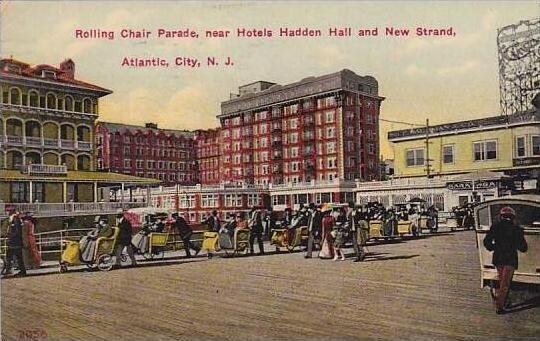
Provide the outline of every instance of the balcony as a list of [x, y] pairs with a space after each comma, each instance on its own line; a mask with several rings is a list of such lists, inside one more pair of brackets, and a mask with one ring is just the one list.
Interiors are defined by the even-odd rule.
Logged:
[[22, 105], [9, 104], [5, 103], [0, 103], [0, 108], [3, 110], [21, 113], [39, 114], [43, 114], [57, 116], [61, 116], [63, 117], [66, 113], [74, 115], [82, 115], [82, 117], [88, 119], [95, 120], [98, 115], [97, 113], [88, 113], [56, 109], [44, 108]]
[[67, 166], [63, 165], [55, 165], [35, 164], [30, 164], [22, 167], [20, 171], [26, 174], [34, 174], [63, 175], [67, 175]]
[[73, 150], [87, 151], [91, 151], [93, 146], [92, 142], [86, 141], [79, 141], [64, 139], [59, 140], [55, 139], [27, 136], [5, 135], [7, 136], [0, 137], [0, 144], [4, 144], [9, 147], [10, 146], [40, 147], [49, 148], [59, 148]]
[[81, 215], [97, 215], [114, 214], [120, 209], [126, 209], [142, 207], [146, 207], [148, 205], [143, 202], [71, 202], [69, 203], [0, 203], [0, 216], [6, 215], [7, 210], [14, 209], [20, 212], [32, 212], [35, 217], [55, 217]]

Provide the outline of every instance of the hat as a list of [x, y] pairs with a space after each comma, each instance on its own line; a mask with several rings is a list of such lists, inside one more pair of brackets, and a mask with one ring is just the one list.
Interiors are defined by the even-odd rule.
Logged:
[[321, 212], [327, 212], [332, 210], [332, 205], [327, 203], [325, 204], [323, 204], [321, 208]]
[[500, 215], [504, 217], [515, 217], [516, 214], [514, 209], [508, 206], [504, 206], [500, 211]]
[[177, 218], [179, 215], [179, 213], [177, 212], [175, 212], [171, 214], [172, 219], [173, 218]]

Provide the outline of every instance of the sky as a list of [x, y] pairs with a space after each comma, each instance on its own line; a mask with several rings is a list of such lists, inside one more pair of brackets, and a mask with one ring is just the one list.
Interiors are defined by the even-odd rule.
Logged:
[[[424, 124], [427, 117], [434, 124], [496, 115], [500, 112], [496, 34], [497, 28], [540, 16], [539, 1], [517, 2], [354, 2], [265, 2], [89, 1], [2, 1], [0, 5], [0, 56], [14, 58], [33, 65], [42, 64], [58, 65], [63, 59], [72, 58], [76, 64], [76, 78], [110, 89], [114, 92], [100, 100], [100, 120], [136, 124], [156, 121], [160, 127], [172, 129], [204, 129], [219, 126], [216, 116], [220, 113], [220, 104], [242, 85], [261, 80], [285, 84], [347, 68], [361, 75], [372, 75], [379, 81], [379, 95], [386, 98], [381, 107], [381, 119]], [[306, 27], [322, 29], [323, 37], [311, 38], [280, 38], [176, 39], [118, 39], [120, 29], [150, 30], [154, 32], [160, 28], [175, 30], [189, 28], [204, 36], [205, 30], [231, 30], [233, 36], [240, 27], [273, 29], [274, 34], [282, 27]], [[416, 27], [451, 28], [457, 33], [452, 37], [395, 37], [382, 35], [386, 27], [407, 28], [414, 32]], [[191, 68], [173, 66], [176, 57], [189, 57], [205, 61], [209, 55], [221, 60], [228, 56], [236, 62], [233, 66]], [[130, 68], [121, 66], [124, 57], [160, 57], [170, 62], [169, 68]], [[355, 33], [357, 29], [379, 29], [379, 37], [364, 37], [332, 38], [324, 36], [329, 27], [351, 27]], [[385, 159], [393, 156], [391, 145], [385, 140], [388, 130], [407, 129], [408, 125], [381, 122], [381, 153]], [[76, 39], [76, 29], [114, 31], [117, 39]]]

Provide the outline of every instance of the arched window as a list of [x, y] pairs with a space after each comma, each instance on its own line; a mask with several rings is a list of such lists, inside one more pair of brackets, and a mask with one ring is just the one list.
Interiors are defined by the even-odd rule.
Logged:
[[90, 142], [91, 138], [90, 137], [90, 128], [86, 126], [78, 126], [77, 129], [77, 141], [85, 141]]
[[90, 169], [90, 157], [86, 155], [78, 155], [77, 160], [77, 169], [80, 170], [85, 171], [89, 171]]
[[57, 109], [56, 96], [52, 94], [48, 94], [46, 98], [46, 107], [49, 109]]
[[27, 152], [26, 155], [26, 164], [41, 164], [42, 162], [41, 155], [37, 152]]
[[92, 102], [91, 100], [87, 98], [88, 99], [84, 99], [83, 104], [83, 112], [86, 113], [92, 113]]
[[65, 99], [65, 110], [68, 111], [74, 111], [73, 104], [74, 106], [74, 102], [72, 97], [70, 96], [66, 96]]
[[37, 92], [33, 91], [32, 90], [29, 94], [29, 106], [34, 107], [39, 107], [39, 95]]
[[14, 105], [21, 105], [21, 94], [20, 90], [16, 88], [12, 88], [10, 91], [10, 103]]
[[7, 161], [6, 168], [9, 169], [13, 169], [20, 168], [23, 164], [23, 156], [22, 152], [18, 151], [8, 151], [7, 154]]

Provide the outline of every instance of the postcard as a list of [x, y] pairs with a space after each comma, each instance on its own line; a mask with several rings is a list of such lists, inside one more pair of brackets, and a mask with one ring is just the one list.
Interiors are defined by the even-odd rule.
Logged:
[[540, 332], [540, 20], [538, 1], [482, 1], [476, 2], [380, 1], [18, 1], [4, 0], [0, 2], [0, 338], [19, 341], [98, 340], [536, 340]]

